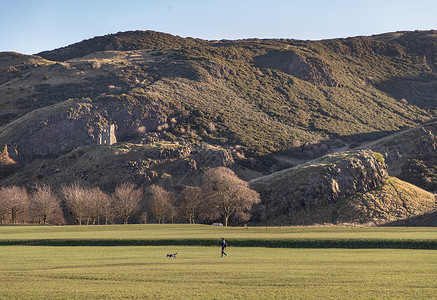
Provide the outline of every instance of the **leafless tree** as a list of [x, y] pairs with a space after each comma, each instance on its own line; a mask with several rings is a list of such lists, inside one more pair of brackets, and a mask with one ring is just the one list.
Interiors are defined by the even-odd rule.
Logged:
[[143, 196], [143, 192], [142, 188], [137, 188], [136, 185], [129, 183], [124, 183], [116, 187], [113, 197], [114, 208], [115, 214], [122, 218], [124, 224], [127, 224], [130, 217], [141, 209], [141, 205], [140, 204]]
[[93, 224], [99, 224], [102, 219], [106, 225], [111, 218], [112, 218], [113, 212], [111, 197], [102, 191], [98, 186], [87, 191], [89, 195], [88, 197], [90, 205], [88, 205], [90, 209], [90, 213]]
[[180, 202], [180, 214], [182, 218], [189, 220], [189, 224], [194, 224], [199, 214], [199, 208], [201, 203], [202, 197], [202, 192], [200, 187], [192, 186], [186, 186], [179, 196]]
[[[170, 202], [169, 212], [169, 216], [172, 224], [173, 224], [175, 220], [178, 216], [179, 215], [179, 211], [178, 207], [174, 205], [174, 201], [173, 200], [171, 204]], [[172, 194], [171, 197], [173, 199], [175, 199]]]
[[3, 187], [0, 191], [0, 217], [2, 217], [2, 222], [8, 223], [9, 222], [15, 224], [19, 222], [26, 222], [26, 213], [29, 202], [29, 196], [25, 188], [16, 186], [11, 186], [9, 187]]
[[237, 221], [245, 221], [250, 219], [251, 215], [251, 210], [253, 205], [260, 202], [260, 198], [258, 193], [250, 189], [248, 183], [238, 178], [232, 170], [224, 167], [216, 167], [205, 172], [202, 177], [202, 185], [201, 187], [206, 201], [203, 201], [203, 212], [206, 212], [205, 216], [210, 220], [215, 220], [222, 216], [226, 227], [230, 217]]
[[66, 207], [72, 214], [75, 219], [77, 224], [81, 225], [85, 220], [88, 214], [88, 206], [87, 199], [88, 195], [87, 191], [80, 186], [78, 182], [76, 182], [68, 186], [66, 185], [61, 187], [60, 193], [65, 202]]
[[149, 209], [158, 221], [159, 224], [163, 223], [166, 216], [170, 214], [175, 210], [172, 204], [174, 198], [172, 194], [163, 188], [153, 184], [150, 188]]
[[32, 193], [30, 198], [33, 218], [37, 219], [39, 223], [48, 224], [64, 224], [65, 222], [59, 200], [48, 185], [42, 184], [44, 185], [37, 185]]

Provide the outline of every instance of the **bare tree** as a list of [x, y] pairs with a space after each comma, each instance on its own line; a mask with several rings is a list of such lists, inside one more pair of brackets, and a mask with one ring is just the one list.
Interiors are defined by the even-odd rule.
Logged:
[[113, 193], [114, 207], [115, 213], [123, 219], [123, 223], [127, 224], [130, 217], [141, 209], [140, 203], [143, 196], [143, 192], [142, 188], [137, 188], [136, 185], [129, 183], [124, 183], [116, 187], [114, 194]]
[[65, 222], [59, 200], [48, 185], [42, 184], [44, 185], [37, 185], [34, 190], [30, 198], [33, 217], [37, 219], [39, 223], [48, 224], [46, 223], [55, 224], [64, 224]]
[[182, 218], [188, 219], [190, 224], [195, 224], [195, 220], [196, 220], [199, 214], [199, 208], [201, 203], [202, 197], [202, 192], [200, 187], [192, 186], [186, 186], [179, 196], [180, 200], [180, 214]]
[[174, 198], [172, 194], [163, 188], [153, 184], [150, 188], [149, 208], [157, 220], [159, 224], [163, 223], [166, 216], [174, 212], [174, 208], [172, 204]]
[[0, 190], [0, 215], [2, 218], [2, 222], [8, 223], [8, 222], [15, 224], [19, 222], [26, 222], [26, 212], [29, 202], [29, 196], [25, 188], [16, 186], [11, 186], [9, 187], [5, 187]]
[[106, 193], [102, 192], [98, 186], [87, 191], [89, 195], [88, 195], [90, 206], [89, 204], [90, 209], [90, 213], [93, 224], [100, 224], [100, 221], [103, 220], [106, 226], [112, 217], [113, 211], [111, 199]]
[[214, 220], [222, 216], [226, 227], [230, 217], [237, 221], [245, 221], [250, 219], [251, 215], [251, 210], [253, 205], [260, 202], [260, 198], [258, 193], [250, 189], [248, 183], [238, 178], [232, 170], [224, 167], [217, 167], [206, 171], [202, 177], [202, 190], [206, 201], [203, 202], [204, 212], [206, 212], [205, 216], [210, 220]]
[[71, 213], [75, 219], [77, 224], [81, 225], [84, 222], [88, 212], [87, 201], [87, 194], [86, 190], [81, 187], [78, 182], [76, 182], [68, 186], [65, 185], [61, 187], [60, 193], [65, 202], [66, 207]]
[[[179, 211], [178, 207], [174, 205], [174, 201], [171, 201], [169, 209], [169, 216], [172, 224], [173, 224], [175, 220], [178, 216], [179, 215]], [[171, 197], [173, 200], [176, 198], [171, 195]]]

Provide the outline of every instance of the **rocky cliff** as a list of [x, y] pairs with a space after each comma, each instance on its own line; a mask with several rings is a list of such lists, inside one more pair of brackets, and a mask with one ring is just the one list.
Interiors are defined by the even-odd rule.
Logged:
[[324, 206], [334, 203], [345, 197], [361, 192], [365, 192], [380, 186], [388, 176], [387, 167], [381, 155], [370, 151], [355, 151], [351, 152], [344, 152], [339, 154], [329, 155], [302, 165], [282, 171], [250, 181], [250, 186], [259, 193], [263, 202], [254, 208], [254, 220], [263, 220], [296, 211]]

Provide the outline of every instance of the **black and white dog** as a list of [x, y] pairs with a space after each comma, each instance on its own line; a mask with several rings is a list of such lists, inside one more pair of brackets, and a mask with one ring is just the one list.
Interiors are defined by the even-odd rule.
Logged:
[[173, 253], [175, 254], [167, 254], [167, 256], [169, 259], [172, 258], [176, 258], [177, 253]]

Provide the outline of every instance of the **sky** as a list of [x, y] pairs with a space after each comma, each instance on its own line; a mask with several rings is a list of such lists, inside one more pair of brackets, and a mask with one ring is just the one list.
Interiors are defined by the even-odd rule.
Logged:
[[0, 51], [13, 51], [26, 54], [32, 54], [65, 46], [97, 36], [132, 30], [154, 30], [184, 37], [192, 37], [212, 40], [254, 38], [289, 38], [305, 40], [315, 40], [335, 38], [342, 38], [407, 30], [424, 30], [437, 29], [437, 0], [288, 0], [158, 0], [0, 0]]

